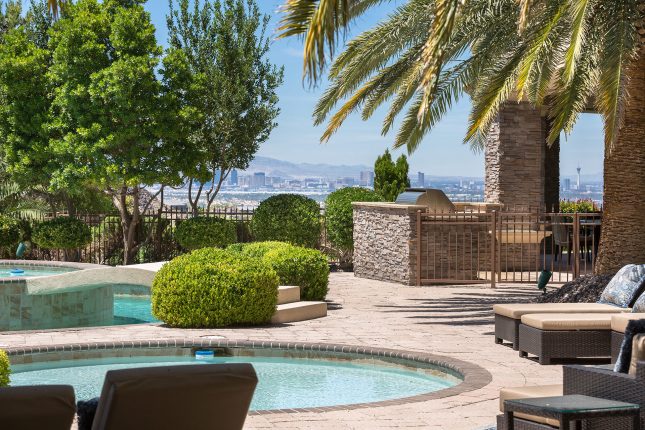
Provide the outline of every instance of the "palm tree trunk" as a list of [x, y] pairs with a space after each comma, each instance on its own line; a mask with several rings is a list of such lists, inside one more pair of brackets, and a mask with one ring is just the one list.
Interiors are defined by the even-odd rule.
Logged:
[[627, 71], [629, 79], [626, 88], [628, 96], [624, 114], [624, 123], [618, 132], [617, 141], [613, 148], [605, 148], [604, 165], [604, 209], [598, 259], [595, 268], [595, 273], [608, 273], [616, 271], [625, 264], [634, 263], [641, 264], [645, 263], [645, 37], [641, 36], [641, 45], [640, 54]]

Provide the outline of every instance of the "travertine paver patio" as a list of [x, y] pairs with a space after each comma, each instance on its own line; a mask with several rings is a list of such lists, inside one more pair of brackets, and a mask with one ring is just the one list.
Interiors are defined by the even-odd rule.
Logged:
[[207, 336], [220, 336], [230, 339], [319, 342], [381, 347], [432, 353], [474, 362], [489, 371], [493, 377], [492, 382], [482, 389], [447, 398], [403, 405], [313, 413], [253, 415], [248, 418], [246, 429], [378, 429], [382, 428], [471, 429], [494, 423], [498, 408], [499, 387], [558, 383], [561, 379], [561, 366], [540, 366], [536, 363], [519, 357], [513, 349], [494, 344], [492, 305], [504, 301], [526, 300], [536, 293], [534, 286], [502, 285], [493, 290], [483, 286], [449, 286], [411, 287], [357, 278], [348, 273], [331, 274], [329, 315], [325, 318], [275, 327], [231, 329], [185, 330], [146, 325], [22, 333], [0, 333], [0, 347], [119, 340], [152, 339]]

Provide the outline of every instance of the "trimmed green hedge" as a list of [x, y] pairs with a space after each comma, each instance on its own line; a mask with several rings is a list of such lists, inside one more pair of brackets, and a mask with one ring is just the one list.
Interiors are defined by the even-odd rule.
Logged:
[[10, 381], [10, 375], [11, 371], [9, 359], [5, 351], [0, 350], [0, 387], [4, 387], [9, 385]]
[[279, 194], [262, 201], [255, 212], [251, 221], [252, 234], [257, 241], [281, 241], [312, 248], [316, 246], [321, 238], [320, 205], [314, 200], [305, 196], [293, 194]]
[[282, 242], [256, 242], [258, 243], [240, 244], [233, 245], [227, 249], [254, 258], [259, 258], [275, 270], [280, 279], [280, 285], [291, 285], [301, 287], [301, 300], [310, 300], [321, 301], [325, 299], [328, 289], [329, 266], [325, 255], [317, 250], [295, 246]]
[[195, 217], [183, 221], [179, 223], [175, 231], [175, 238], [182, 247], [186, 249], [191, 250], [208, 247], [225, 247], [237, 241], [237, 228], [235, 222], [216, 217]]
[[0, 215], [0, 249], [3, 247], [13, 248], [12, 251], [15, 250], [14, 246], [18, 244], [21, 238], [21, 233], [20, 224], [18, 220], [6, 216]]
[[351, 252], [354, 246], [353, 235], [353, 213], [352, 202], [376, 202], [383, 201], [382, 196], [374, 191], [366, 188], [352, 188], [346, 187], [333, 192], [326, 198], [326, 230], [327, 236], [331, 243], [342, 252]]
[[204, 248], [178, 257], [163, 266], [156, 275], [153, 282], [151, 299], [153, 315], [173, 327], [196, 328], [207, 328], [240, 325], [263, 324], [269, 322], [276, 309], [279, 280], [274, 270], [261, 260], [236, 253], [214, 248]]
[[85, 246], [91, 241], [91, 230], [85, 223], [77, 219], [68, 217], [60, 217], [37, 224], [33, 230], [32, 235], [32, 241], [42, 248], [49, 249], [73, 249]]

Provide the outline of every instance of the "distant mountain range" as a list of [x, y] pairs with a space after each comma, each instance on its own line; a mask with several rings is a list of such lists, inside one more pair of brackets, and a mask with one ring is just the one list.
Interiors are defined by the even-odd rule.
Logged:
[[[358, 178], [361, 171], [372, 171], [374, 167], [362, 164], [350, 165], [334, 165], [321, 163], [317, 164], [311, 163], [295, 163], [262, 156], [257, 156], [246, 170], [239, 174], [252, 174], [258, 172], [263, 172], [268, 176], [286, 178], [301, 179], [307, 177], [320, 177], [330, 179], [334, 179], [346, 177]], [[481, 178], [461, 176], [447, 177], [431, 176], [426, 174], [425, 179], [430, 181], [439, 179], [446, 180], [454, 179], [481, 180]], [[416, 176], [416, 172], [410, 172], [410, 176]]]

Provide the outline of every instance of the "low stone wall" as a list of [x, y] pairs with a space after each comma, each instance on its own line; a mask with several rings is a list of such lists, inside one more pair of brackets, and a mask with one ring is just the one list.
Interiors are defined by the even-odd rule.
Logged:
[[416, 234], [416, 211], [425, 207], [380, 203], [354, 203], [354, 252], [353, 259], [355, 276], [372, 279], [401, 283], [411, 285], [415, 283], [415, 268], [411, 256], [415, 253], [413, 240]]

